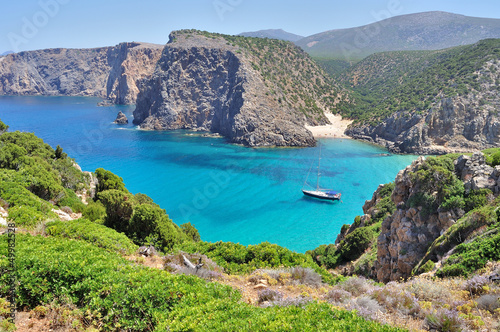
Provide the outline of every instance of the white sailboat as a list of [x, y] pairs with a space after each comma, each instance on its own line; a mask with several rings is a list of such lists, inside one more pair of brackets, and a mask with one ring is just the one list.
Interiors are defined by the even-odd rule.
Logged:
[[[320, 199], [327, 200], [333, 200], [331, 201], [340, 200], [341, 198], [341, 193], [335, 191], [331, 189], [322, 189], [320, 186], [320, 179], [321, 175], [320, 171], [321, 163], [321, 146], [320, 144], [319, 161], [318, 159], [317, 176], [316, 186], [315, 190], [307, 190], [303, 188], [302, 191], [304, 195]], [[306, 177], [306, 182], [304, 183], [307, 183], [307, 179]], [[310, 172], [309, 170], [308, 177]]]

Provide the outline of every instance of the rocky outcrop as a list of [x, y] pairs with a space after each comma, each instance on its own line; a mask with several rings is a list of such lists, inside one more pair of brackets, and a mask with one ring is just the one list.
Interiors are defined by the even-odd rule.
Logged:
[[251, 146], [311, 146], [315, 144], [312, 134], [304, 127], [304, 123], [308, 122], [303, 113], [291, 107], [274, 97], [272, 93], [248, 52], [220, 37], [213, 38], [198, 34], [174, 33], [165, 48], [152, 77], [143, 81], [141, 85], [134, 114], [134, 123], [145, 129], [156, 130], [185, 129], [209, 131], [225, 136], [231, 142]]
[[137, 82], [151, 74], [164, 46], [158, 45], [132, 42], [134, 43], [122, 43], [116, 46], [90, 49], [49, 49], [16, 53], [5, 56], [0, 58], [0, 94], [7, 95], [54, 95], [77, 96], [93, 96], [105, 98], [117, 104], [134, 104], [138, 91]]
[[[377, 244], [377, 261], [375, 265], [378, 280], [382, 282], [393, 281], [408, 278], [411, 274], [413, 269], [422, 259], [426, 254], [431, 244], [459, 219], [463, 217], [465, 212], [459, 208], [448, 210], [439, 209], [422, 214], [422, 206], [411, 207], [412, 204], [408, 204], [410, 197], [418, 194], [421, 189], [415, 181], [415, 173], [424, 165], [424, 158], [420, 157], [404, 170], [400, 171], [395, 180], [395, 186], [391, 198], [397, 206], [397, 210], [383, 221]], [[472, 190], [489, 189], [496, 194], [500, 193], [500, 166], [492, 167], [486, 164], [484, 156], [480, 151], [470, 156], [463, 155], [455, 161], [455, 174], [464, 182], [466, 194]]]
[[476, 74], [480, 83], [479, 89], [463, 96], [457, 96], [450, 98], [436, 97], [437, 100], [429, 110], [417, 112], [398, 112], [394, 114], [375, 126], [367, 124], [349, 128], [345, 133], [351, 137], [372, 142], [386, 147], [393, 152], [398, 153], [433, 154], [441, 154], [453, 152], [467, 152], [499, 146], [500, 142], [500, 119], [498, 112], [500, 105], [500, 100], [497, 89], [497, 83], [500, 79], [500, 59], [488, 61]]
[[120, 111], [117, 115], [116, 119], [115, 119], [114, 123], [119, 124], [128, 124], [128, 119], [124, 113]]

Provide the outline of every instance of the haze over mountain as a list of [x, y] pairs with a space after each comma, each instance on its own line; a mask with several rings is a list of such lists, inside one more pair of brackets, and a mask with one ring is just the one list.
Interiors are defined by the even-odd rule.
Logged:
[[304, 36], [302, 36], [285, 31], [282, 29], [267, 29], [265, 30], [261, 30], [250, 32], [245, 32], [238, 34], [240, 36], [249, 37], [268, 38], [296, 42], [299, 40], [304, 38]]
[[378, 22], [355, 28], [330, 30], [307, 37], [295, 42], [312, 56], [316, 57], [347, 60], [359, 60], [373, 53], [384, 51], [407, 50], [434, 50], [463, 45], [472, 44], [482, 39], [500, 37], [500, 19], [482, 18], [473, 17], [438, 11], [433, 11], [392, 17]]

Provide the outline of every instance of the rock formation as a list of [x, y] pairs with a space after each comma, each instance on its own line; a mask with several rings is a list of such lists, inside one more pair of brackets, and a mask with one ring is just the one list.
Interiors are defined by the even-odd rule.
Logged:
[[172, 34], [166, 47], [151, 78], [143, 81], [141, 85], [134, 114], [134, 123], [145, 129], [156, 130], [185, 129], [209, 131], [226, 137], [231, 142], [251, 146], [311, 146], [315, 144], [312, 134], [304, 127], [304, 123], [318, 123], [316, 119], [320, 119], [320, 123], [328, 121], [320, 112], [317, 117], [308, 119], [304, 114], [282, 101], [281, 97], [275, 97], [271, 89], [247, 50], [231, 43], [221, 37], [210, 37], [198, 33], [192, 34], [178, 32]]
[[108, 99], [117, 104], [134, 104], [138, 91], [137, 82], [151, 74], [164, 46], [158, 45], [132, 42], [134, 43], [122, 43], [116, 46], [90, 49], [51, 49], [14, 53], [0, 58], [0, 94], [9, 95], [54, 95], [77, 96], [94, 96]]
[[115, 120], [114, 123], [119, 124], [128, 124], [128, 120], [126, 116], [123, 112], [119, 111]]
[[398, 153], [433, 154], [441, 154], [453, 152], [466, 152], [500, 146], [500, 119], [498, 112], [500, 105], [500, 99], [498, 94], [497, 85], [500, 80], [500, 59], [495, 59], [487, 62], [476, 74], [480, 83], [479, 89], [466, 95], [445, 98], [436, 95], [436, 101], [428, 111], [398, 112], [392, 115], [376, 126], [367, 124], [361, 126], [349, 128], [345, 133], [351, 137], [372, 142], [386, 147], [393, 152]]
[[[427, 214], [422, 213], [422, 206], [409, 207], [408, 201], [410, 197], [420, 191], [414, 180], [414, 175], [424, 163], [424, 158], [420, 157], [404, 170], [400, 171], [395, 180], [395, 186], [391, 198], [397, 206], [397, 210], [383, 221], [377, 244], [377, 261], [375, 265], [378, 280], [383, 282], [394, 281], [409, 277], [413, 269], [426, 254], [431, 244], [442, 234], [459, 219], [463, 217], [465, 212], [458, 208], [445, 211], [438, 209]], [[480, 151], [469, 157], [465, 155], [458, 158], [455, 162], [455, 174], [464, 182], [466, 194], [471, 190], [489, 189], [496, 194], [500, 193], [500, 166], [492, 167], [486, 164], [484, 156]]]

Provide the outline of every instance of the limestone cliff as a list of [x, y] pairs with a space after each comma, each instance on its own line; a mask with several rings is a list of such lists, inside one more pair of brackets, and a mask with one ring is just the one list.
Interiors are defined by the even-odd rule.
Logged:
[[[331, 101], [336, 97], [327, 78], [306, 54], [291, 43], [250, 38], [211, 34], [194, 31], [181, 31], [172, 33], [169, 42], [166, 46], [151, 78], [143, 81], [141, 85], [134, 114], [134, 123], [145, 129], [163, 130], [172, 129], [188, 129], [209, 131], [223, 135], [231, 142], [251, 146], [310, 146], [316, 144], [311, 134], [303, 124], [320, 124], [328, 122], [322, 111], [334, 111]], [[287, 57], [300, 60], [300, 64], [289, 61]], [[309, 80], [297, 78], [305, 74], [310, 75]], [[312, 68], [308, 73], [300, 70], [304, 68]], [[267, 52], [265, 55], [257, 52]]]
[[9, 95], [54, 95], [77, 96], [95, 96], [105, 98], [117, 104], [134, 104], [138, 91], [137, 82], [151, 74], [164, 46], [134, 42], [132, 43], [122, 43], [116, 46], [90, 49], [49, 49], [16, 53], [0, 57], [0, 94]]

